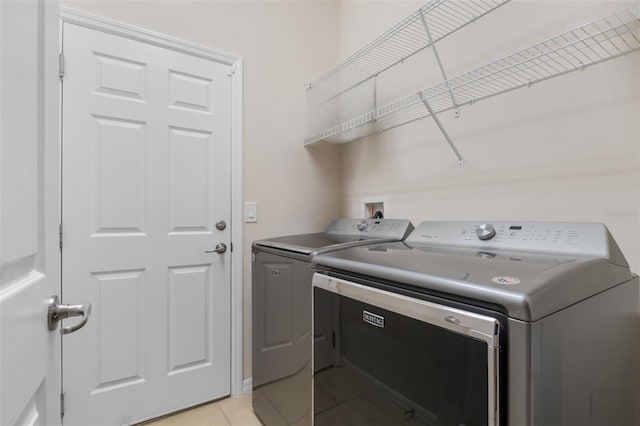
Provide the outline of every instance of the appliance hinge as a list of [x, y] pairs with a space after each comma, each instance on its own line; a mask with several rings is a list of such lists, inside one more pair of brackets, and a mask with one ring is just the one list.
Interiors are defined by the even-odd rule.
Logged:
[[65, 65], [64, 56], [61, 52], [61, 54], [59, 54], [59, 76], [61, 79], [64, 78], [65, 72]]
[[335, 331], [332, 331], [332, 347], [335, 348], [336, 346], [336, 335]]
[[60, 414], [61, 418], [64, 417], [64, 410], [65, 407], [64, 403], [65, 397], [65, 393], [63, 392], [61, 392], [60, 397]]
[[230, 251], [233, 252], [233, 244], [231, 241], [230, 246]]
[[59, 224], [59, 247], [61, 251], [63, 247], [63, 225], [61, 224]]

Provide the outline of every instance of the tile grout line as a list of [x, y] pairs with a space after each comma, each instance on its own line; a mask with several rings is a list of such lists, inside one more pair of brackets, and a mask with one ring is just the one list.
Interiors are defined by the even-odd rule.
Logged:
[[226, 421], [229, 426], [233, 426], [225, 411], [222, 407], [219, 407], [222, 414]]

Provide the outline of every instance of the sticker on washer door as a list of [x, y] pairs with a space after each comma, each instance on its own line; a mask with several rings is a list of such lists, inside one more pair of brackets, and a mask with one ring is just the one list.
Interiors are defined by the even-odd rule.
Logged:
[[384, 317], [379, 315], [374, 314], [370, 312], [363, 310], [363, 321], [364, 321], [372, 325], [382, 328], [384, 328]]
[[496, 276], [498, 277], [493, 277], [492, 280], [493, 282], [498, 284], [513, 285], [521, 283], [520, 279], [514, 277], [506, 276]]

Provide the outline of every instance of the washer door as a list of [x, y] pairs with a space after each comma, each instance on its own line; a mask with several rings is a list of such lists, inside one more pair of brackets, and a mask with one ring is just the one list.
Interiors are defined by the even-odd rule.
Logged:
[[[497, 319], [316, 273], [313, 278], [314, 324], [321, 319], [329, 317], [333, 318], [333, 344], [332, 365], [321, 369], [314, 364], [314, 425], [351, 424], [404, 424], [481, 425], [499, 425], [498, 381], [499, 323]], [[316, 300], [325, 300], [331, 296], [333, 303], [322, 302], [324, 312], [320, 312]], [[314, 345], [314, 358], [327, 358]]]

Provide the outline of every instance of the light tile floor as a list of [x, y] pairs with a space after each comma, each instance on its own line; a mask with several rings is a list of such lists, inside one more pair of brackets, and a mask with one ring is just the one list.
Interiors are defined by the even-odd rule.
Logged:
[[252, 398], [251, 394], [246, 394], [241, 396], [228, 398], [213, 403], [207, 404], [172, 415], [150, 422], [144, 424], [144, 426], [259, 426], [262, 424], [255, 415], [252, 408]]

